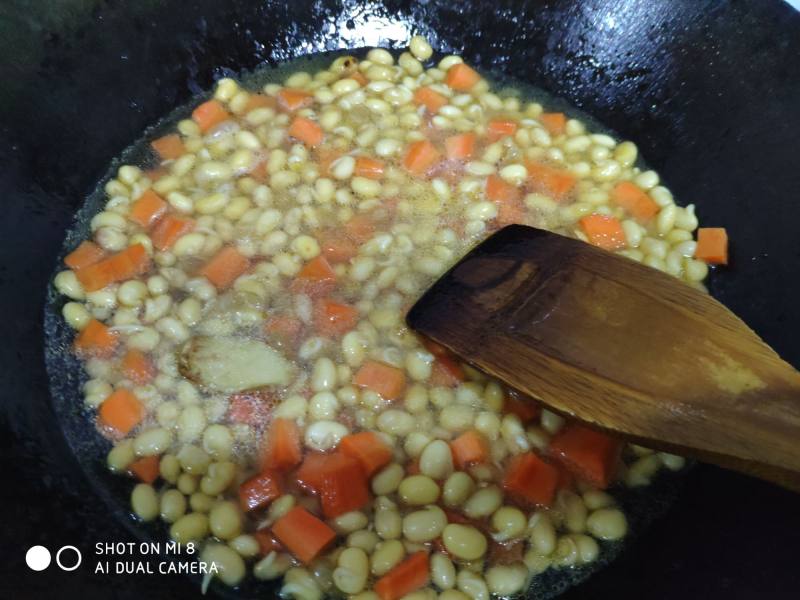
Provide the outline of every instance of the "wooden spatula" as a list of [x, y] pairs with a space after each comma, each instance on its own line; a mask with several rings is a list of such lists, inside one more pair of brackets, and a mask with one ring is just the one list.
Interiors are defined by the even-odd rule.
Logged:
[[514, 225], [504, 228], [479, 245], [428, 290], [406, 317], [410, 327], [452, 350], [466, 361], [558, 411], [649, 446], [689, 456], [754, 475], [800, 491], [800, 374], [783, 360], [742, 321], [712, 297], [664, 273], [573, 239], [530, 227]]

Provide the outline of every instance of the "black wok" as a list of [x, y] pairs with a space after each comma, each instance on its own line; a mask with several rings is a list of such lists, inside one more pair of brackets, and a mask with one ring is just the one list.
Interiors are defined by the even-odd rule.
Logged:
[[[14, 0], [0, 6], [0, 198], [2, 202], [2, 293], [0, 297], [2, 400], [3, 547], [0, 597], [185, 598], [197, 596], [197, 585], [179, 576], [92, 574], [95, 542], [133, 540], [122, 510], [110, 511], [75, 460], [61, 425], [74, 444], [78, 419], [56, 420], [44, 366], [43, 310], [47, 283], [76, 209], [116, 155], [146, 127], [223, 75], [313, 52], [373, 45], [400, 47], [412, 33], [422, 32], [441, 50], [461, 53], [472, 63], [529, 81], [565, 98], [634, 141], [682, 203], [695, 202], [703, 223], [727, 227], [733, 240], [733, 266], [712, 278], [712, 292], [741, 316], [791, 362], [800, 367], [800, 315], [796, 302], [800, 272], [800, 108], [800, 14], [779, 0], [615, 0], [496, 2], [453, 0], [449, 2], [366, 1], [262, 2], [196, 0], [178, 3], [70, 0], [35, 4]], [[769, 485], [701, 466], [687, 476], [683, 490], [668, 515], [633, 542], [613, 565], [566, 594], [570, 598], [677, 598], [796, 598], [800, 587], [796, 558], [800, 540], [800, 514], [797, 497]], [[25, 550], [36, 543], [54, 550], [68, 543], [81, 549], [86, 564], [71, 573], [54, 566], [39, 574], [25, 567]]]

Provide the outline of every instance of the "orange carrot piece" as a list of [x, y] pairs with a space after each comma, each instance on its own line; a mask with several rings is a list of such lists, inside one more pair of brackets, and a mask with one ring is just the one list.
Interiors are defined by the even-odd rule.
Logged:
[[481, 433], [471, 430], [463, 433], [454, 440], [450, 442], [450, 447], [454, 462], [459, 469], [463, 470], [471, 465], [486, 462], [489, 455], [489, 446], [487, 441]]
[[303, 266], [297, 275], [297, 279], [316, 280], [335, 280], [336, 276], [334, 271], [329, 263], [324, 257], [320, 255], [309, 261]]
[[74, 342], [74, 349], [77, 354], [82, 357], [108, 358], [113, 355], [117, 347], [119, 341], [116, 333], [111, 331], [108, 327], [96, 319], [92, 319], [77, 335]]
[[646, 192], [632, 182], [625, 181], [617, 184], [611, 191], [611, 199], [635, 218], [641, 221], [646, 221], [651, 219], [659, 212], [660, 208]]
[[314, 306], [314, 311], [313, 318], [314, 326], [318, 333], [325, 337], [329, 337], [333, 338], [342, 336], [353, 329], [358, 324], [358, 311], [355, 307], [328, 299], [323, 298], [317, 301]]
[[263, 94], [251, 94], [247, 101], [244, 108], [244, 114], [259, 108], [277, 108], [277, 102], [274, 97]]
[[506, 136], [513, 136], [518, 129], [518, 123], [515, 121], [507, 119], [496, 119], [489, 122], [487, 128], [487, 137], [489, 141], [494, 142]]
[[585, 480], [597, 487], [606, 488], [612, 482], [621, 451], [621, 443], [607, 434], [593, 430], [578, 424], [571, 424], [566, 426], [551, 439], [549, 447], [550, 454], [576, 476]]
[[423, 176], [434, 164], [438, 162], [441, 156], [439, 152], [431, 142], [427, 140], [420, 140], [409, 145], [403, 160], [403, 164], [406, 169], [414, 175], [419, 176]]
[[358, 433], [347, 435], [341, 441], [339, 447], [341, 452], [358, 460], [368, 478], [391, 461], [393, 457], [392, 449], [375, 433], [370, 431], [363, 431]]
[[312, 94], [303, 90], [288, 88], [284, 88], [279, 91], [277, 95], [277, 103], [280, 108], [286, 111], [292, 112], [300, 109], [309, 107], [313, 104], [314, 98]]
[[465, 160], [471, 158], [475, 152], [476, 136], [474, 133], [464, 133], [451, 136], [445, 139], [445, 152], [448, 159], [457, 160]]
[[75, 271], [77, 277], [85, 291], [95, 291], [103, 288], [112, 283], [128, 280], [143, 274], [149, 270], [151, 265], [150, 257], [142, 244], [135, 244], [119, 252], [96, 263]]
[[157, 371], [153, 362], [146, 354], [139, 350], [133, 349], [129, 349], [124, 356], [121, 363], [121, 368], [123, 375], [137, 385], [146, 385], [154, 379]]
[[426, 107], [427, 111], [431, 113], [435, 113], [448, 103], [448, 98], [428, 87], [422, 87], [417, 89], [413, 96], [413, 102], [418, 105], [422, 105]]
[[152, 141], [151, 146], [155, 153], [163, 160], [173, 160], [178, 158], [185, 153], [185, 148], [181, 137], [177, 134], [169, 134]]
[[444, 355], [436, 358], [432, 368], [432, 372], [429, 378], [428, 383], [433, 386], [455, 387], [465, 380], [465, 374], [463, 369], [456, 359], [448, 355]]
[[295, 117], [287, 132], [289, 136], [297, 139], [310, 147], [315, 147], [320, 145], [324, 138], [324, 133], [321, 127], [315, 122], [309, 119], [302, 117]]
[[612, 251], [624, 248], [627, 242], [624, 231], [620, 222], [618, 219], [605, 215], [593, 214], [581, 218], [579, 222], [581, 228], [587, 237], [590, 243], [601, 248]]
[[300, 466], [294, 474], [295, 479], [300, 486], [311, 493], [317, 494], [321, 488], [323, 480], [323, 476], [330, 462], [339, 460], [339, 452], [329, 453], [311, 452], [306, 454]]
[[442, 356], [446, 356], [450, 355], [450, 351], [444, 346], [434, 341], [429, 338], [420, 336], [420, 340], [422, 344], [425, 348], [427, 350], [436, 357]]
[[281, 418], [274, 419], [266, 433], [266, 442], [263, 453], [265, 467], [281, 471], [289, 470], [301, 462], [302, 456], [300, 434], [297, 424], [293, 420]]
[[383, 162], [366, 156], [360, 156], [356, 158], [354, 174], [357, 176], [373, 179], [381, 179], [384, 173], [385, 166]]
[[375, 593], [383, 600], [397, 600], [423, 587], [429, 582], [430, 574], [428, 555], [425, 551], [417, 551], [393, 568], [376, 582], [374, 586]]
[[305, 564], [309, 564], [328, 546], [334, 541], [336, 534], [334, 530], [318, 518], [302, 507], [296, 506], [276, 521], [272, 528], [273, 535], [296, 557]]
[[250, 262], [245, 256], [241, 255], [235, 247], [228, 246], [223, 248], [200, 269], [199, 274], [205, 277], [218, 289], [226, 289], [241, 275], [250, 267]]
[[104, 250], [92, 241], [84, 240], [78, 247], [65, 257], [64, 263], [73, 270], [77, 270], [96, 263], [103, 259], [106, 255]]
[[728, 238], [726, 228], [699, 228], [697, 235], [697, 244], [695, 252], [695, 258], [704, 261], [709, 264], [728, 265]]
[[512, 458], [506, 470], [503, 481], [503, 487], [508, 495], [517, 501], [527, 505], [548, 506], [552, 504], [559, 478], [559, 468], [545, 462], [533, 453], [529, 452]]
[[344, 229], [348, 237], [356, 244], [362, 244], [371, 239], [375, 233], [376, 227], [375, 223], [372, 217], [363, 213], [354, 216], [345, 224]]
[[129, 467], [129, 471], [142, 482], [150, 484], [157, 480], [160, 475], [160, 456], [156, 455], [152, 455], [141, 458], [133, 462]]
[[377, 393], [386, 400], [395, 400], [402, 396], [406, 388], [406, 378], [403, 370], [384, 363], [372, 360], [367, 360], [360, 368], [353, 379], [354, 385], [372, 390]]
[[556, 136], [564, 134], [566, 129], [567, 118], [565, 114], [560, 112], [556, 112], [552, 113], [543, 113], [539, 116], [539, 120], [547, 131], [552, 135]]
[[498, 225], [503, 226], [511, 224], [520, 224], [524, 223], [527, 214], [527, 210], [521, 198], [517, 198], [510, 201], [502, 202], [497, 202], [498, 210], [496, 221]]
[[201, 132], [205, 133], [217, 125], [231, 118], [231, 116], [221, 103], [216, 100], [210, 100], [198, 106], [192, 113], [192, 118], [199, 127]]
[[167, 212], [168, 204], [155, 192], [151, 189], [147, 189], [141, 195], [132, 205], [128, 216], [130, 220], [134, 222], [143, 228], [148, 229]]
[[283, 494], [283, 486], [281, 482], [281, 476], [279, 472], [269, 469], [265, 469], [260, 473], [243, 482], [239, 487], [238, 493], [241, 507], [246, 512], [255, 510], [267, 507], [271, 502]]
[[520, 188], [514, 186], [504, 180], [496, 174], [492, 174], [487, 177], [485, 193], [488, 199], [496, 203], [512, 202], [521, 198], [522, 193]]
[[272, 411], [277, 401], [273, 394], [267, 389], [255, 389], [257, 390], [244, 391], [232, 394], [228, 399], [229, 405], [227, 414], [228, 419], [236, 423], [246, 424], [257, 427], [263, 425], [268, 422]]
[[319, 242], [322, 254], [329, 262], [335, 264], [348, 262], [358, 254], [358, 248], [355, 242], [348, 237], [345, 233], [337, 230], [328, 230], [323, 232], [319, 236]]
[[524, 396], [513, 390], [509, 390], [505, 396], [503, 404], [502, 412], [506, 414], [512, 414], [517, 416], [523, 424], [527, 424], [538, 418], [541, 412], [541, 407], [534, 402], [532, 398]]
[[267, 319], [264, 327], [266, 334], [278, 341], [281, 345], [295, 346], [299, 339], [300, 334], [303, 328], [303, 323], [295, 316], [285, 315], [275, 315]]
[[560, 200], [567, 196], [575, 186], [577, 182], [577, 178], [568, 171], [532, 161], [527, 161], [526, 166], [528, 172], [530, 185], [533, 190], [541, 192], [553, 197], [556, 200]]
[[101, 423], [113, 429], [122, 435], [127, 435], [145, 416], [145, 407], [130, 390], [120, 388], [114, 391], [104, 400], [99, 409], [99, 416]]
[[498, 224], [502, 226], [514, 223], [523, 223], [526, 212], [525, 206], [522, 200], [522, 190], [512, 185], [496, 175], [492, 174], [487, 178], [486, 189], [486, 196], [496, 204], [498, 209], [497, 220]]
[[463, 63], [459, 63], [450, 67], [447, 72], [445, 79], [445, 83], [454, 90], [465, 92], [470, 90], [480, 81], [481, 77], [474, 69]]
[[344, 155], [340, 150], [324, 147], [315, 149], [316, 158], [319, 169], [319, 173], [321, 177], [332, 177], [331, 168], [333, 163]]
[[360, 463], [357, 459], [337, 451], [323, 466], [320, 485], [318, 491], [323, 514], [328, 519], [335, 518], [343, 514], [362, 509], [370, 500], [369, 483]]
[[193, 220], [172, 215], [167, 214], [160, 220], [156, 224], [150, 234], [154, 247], [160, 251], [165, 251], [170, 249], [180, 237], [192, 231], [195, 224]]

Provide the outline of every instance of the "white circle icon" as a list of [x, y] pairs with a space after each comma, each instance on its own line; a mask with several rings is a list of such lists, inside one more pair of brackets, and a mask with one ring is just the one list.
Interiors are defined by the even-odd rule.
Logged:
[[46, 547], [39, 545], [33, 546], [27, 551], [25, 559], [29, 568], [35, 571], [42, 571], [50, 565], [51, 561], [51, 554]]
[[[73, 571], [79, 567], [82, 560], [82, 556], [79, 550], [75, 546], [67, 545], [59, 549], [56, 555], [56, 562], [61, 569], [65, 571]], [[75, 564], [71, 566], [66, 566], [62, 564], [61, 557], [62, 553], [66, 550], [72, 550], [77, 556]], [[48, 563], [49, 561], [49, 552], [48, 554]]]

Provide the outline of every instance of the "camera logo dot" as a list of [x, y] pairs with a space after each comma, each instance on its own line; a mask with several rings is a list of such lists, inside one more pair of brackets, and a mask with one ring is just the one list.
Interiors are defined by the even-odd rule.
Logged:
[[[56, 553], [55, 560], [58, 567], [64, 571], [74, 571], [79, 567], [82, 561], [82, 554], [75, 546], [67, 545], [60, 548]], [[51, 552], [46, 547], [39, 545], [35, 545], [28, 549], [25, 558], [27, 564], [30, 569], [37, 572], [45, 570], [50, 564], [52, 560]]]
[[[82, 560], [82, 556], [80, 552], [76, 547], [69, 545], [61, 547], [56, 555], [56, 562], [61, 569], [65, 571], [73, 571], [79, 567]], [[72, 552], [76, 557], [75, 562], [72, 566], [67, 566]], [[62, 563], [62, 554], [65, 554], [64, 562], [67, 562], [67, 564]], [[66, 553], [64, 551], [72, 551]]]
[[39, 545], [35, 545], [28, 549], [25, 558], [27, 564], [30, 569], [34, 571], [42, 571], [50, 565], [51, 561], [51, 554], [46, 547]]

